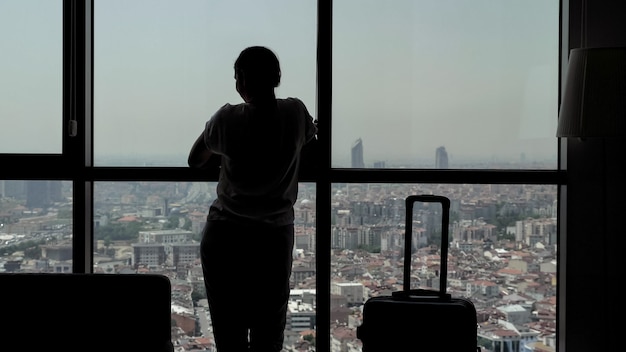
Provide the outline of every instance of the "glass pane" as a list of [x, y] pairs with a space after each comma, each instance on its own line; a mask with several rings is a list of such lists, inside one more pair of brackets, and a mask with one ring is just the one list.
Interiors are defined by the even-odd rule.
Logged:
[[[205, 337], [206, 346], [199, 346], [211, 351], [213, 340], [211, 321], [207, 303], [200, 260], [200, 243], [202, 230], [205, 225], [209, 207], [215, 196], [216, 182], [96, 182], [94, 188], [94, 230], [96, 243], [95, 272], [113, 274], [154, 272], [164, 274], [172, 280], [173, 317], [179, 329], [173, 335], [174, 340], [189, 337]], [[285, 347], [301, 343], [301, 332], [314, 331], [315, 325], [315, 211], [315, 184], [301, 183], [297, 202], [295, 206], [295, 243], [293, 269], [291, 280], [291, 296], [285, 334]], [[199, 325], [196, 329], [196, 319]]]
[[556, 169], [557, 154], [556, 128], [558, 109], [559, 21], [559, 1], [519, 1], [397, 0], [390, 7], [388, 2], [371, 0], [338, 0], [333, 2], [333, 110], [332, 163], [334, 167], [355, 167], [380, 168], [447, 168], [480, 169]]
[[[362, 307], [367, 298], [384, 295], [403, 289], [403, 260], [406, 206], [405, 197], [412, 194], [435, 194], [448, 197], [451, 202], [450, 215], [447, 290], [452, 296], [469, 298], [476, 306], [478, 317], [478, 342], [484, 350], [495, 351], [504, 333], [512, 344], [526, 345], [522, 350], [542, 345], [554, 346], [556, 330], [557, 252], [557, 185], [399, 184], [334, 184], [332, 190], [331, 227], [331, 321], [333, 346], [342, 346], [332, 351], [360, 351], [360, 340], [355, 338], [356, 329], [362, 322]], [[416, 203], [413, 210], [413, 248], [411, 287], [438, 290], [441, 240], [441, 207], [436, 204], [424, 208]]]
[[72, 183], [68, 181], [46, 181], [0, 180], [0, 272], [31, 272], [54, 273], [72, 273], [72, 238], [73, 234], [72, 217], [73, 210], [72, 193]]
[[212, 114], [226, 103], [243, 103], [235, 89], [233, 64], [242, 49], [254, 45], [264, 45], [274, 50], [281, 61], [282, 81], [276, 92], [278, 97], [296, 96], [302, 99], [314, 117], [315, 111], [316, 67], [316, 0], [294, 1], [288, 0], [254, 1], [233, 0], [211, 1], [188, 0], [183, 2], [172, 0], [96, 0], [94, 7], [94, 164], [103, 166], [186, 166], [189, 149]]
[[63, 47], [62, 34], [62, 0], [2, 0], [0, 6], [0, 79], [0, 127], [0, 153], [60, 153], [62, 149], [62, 90], [63, 86], [62, 75], [62, 51]]

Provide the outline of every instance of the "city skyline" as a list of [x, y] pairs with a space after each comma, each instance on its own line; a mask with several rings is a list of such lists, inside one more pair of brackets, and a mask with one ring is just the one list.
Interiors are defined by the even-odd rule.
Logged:
[[[404, 215], [403, 200], [398, 194], [443, 194], [451, 199], [451, 236], [449, 278], [449, 293], [472, 298], [480, 314], [479, 339], [482, 344], [498, 344], [498, 331], [507, 331], [513, 340], [526, 344], [551, 344], [555, 338], [556, 290], [556, 186], [535, 185], [337, 184], [332, 187], [331, 270], [331, 303], [332, 335], [356, 328], [360, 321], [360, 307], [367, 298], [401, 289]], [[197, 236], [208, 211], [211, 195], [206, 192], [215, 186], [215, 182], [96, 182], [94, 197], [94, 221], [99, 228], [133, 228], [132, 223], [142, 223], [135, 240], [111, 240], [95, 233], [94, 272], [117, 274], [141, 272], [158, 272], [167, 275], [173, 282], [172, 318], [177, 322], [176, 339], [210, 338], [210, 318], [202, 301]], [[15, 213], [16, 201], [25, 203], [28, 196], [27, 187], [17, 187], [24, 191], [9, 198], [0, 198], [1, 212], [20, 219], [12, 228], [20, 232], [12, 237], [5, 232], [9, 226], [0, 227], [1, 250], [6, 250], [31, 241], [47, 238], [48, 242], [41, 246], [43, 258], [31, 259], [35, 251], [6, 253], [0, 257], [3, 269], [36, 271], [71, 270], [72, 227], [59, 226], [60, 209], [66, 208], [71, 198], [71, 183], [62, 188], [65, 201], [57, 202], [42, 213]], [[296, 207], [296, 245], [288, 329], [289, 334], [314, 330], [316, 293], [315, 274], [316, 242], [314, 185], [302, 183]], [[435, 212], [419, 209], [416, 225], [415, 282], [422, 288], [437, 287], [436, 271], [432, 263], [438, 259], [428, 238], [436, 235], [439, 222]], [[511, 218], [517, 219], [509, 226], [496, 225], [498, 217]], [[353, 338], [340, 342], [358, 348], [359, 341]], [[296, 344], [301, 340], [289, 338], [286, 344]], [[532, 326], [532, 331], [523, 330], [521, 325]], [[189, 218], [191, 223], [172, 220]], [[536, 317], [531, 314], [531, 309], [540, 312]], [[191, 289], [195, 294], [183, 293]]]

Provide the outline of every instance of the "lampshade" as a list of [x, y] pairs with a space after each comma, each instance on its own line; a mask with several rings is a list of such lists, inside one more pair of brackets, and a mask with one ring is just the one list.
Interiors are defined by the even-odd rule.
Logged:
[[580, 48], [571, 50], [560, 109], [557, 131], [557, 137], [578, 137], [583, 139], [589, 137], [621, 137], [626, 136], [626, 47], [613, 47], [609, 48]]

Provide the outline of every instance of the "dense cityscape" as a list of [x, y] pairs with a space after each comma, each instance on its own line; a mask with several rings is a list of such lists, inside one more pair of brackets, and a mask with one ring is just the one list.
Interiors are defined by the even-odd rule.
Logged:
[[[362, 321], [362, 306], [367, 298], [402, 289], [402, 259], [404, 224], [404, 196], [410, 194], [440, 194], [451, 198], [450, 245], [448, 264], [448, 292], [455, 296], [471, 298], [477, 308], [479, 325], [478, 340], [484, 351], [553, 351], [555, 346], [556, 320], [556, 187], [536, 185], [421, 185], [389, 184], [334, 184], [332, 197], [331, 262], [331, 330], [332, 351], [361, 351], [361, 342], [356, 337], [356, 328]], [[213, 351], [211, 327], [204, 291], [199, 260], [199, 237], [214, 191], [215, 183], [163, 182], [97, 182], [95, 186], [95, 235], [97, 242], [94, 263], [94, 272], [114, 274], [135, 273], [162, 273], [172, 281], [172, 339], [177, 351]], [[3, 181], [0, 214], [0, 270], [8, 272], [71, 272], [72, 208], [70, 183], [58, 181]], [[292, 281], [292, 291], [285, 345], [287, 351], [314, 351], [316, 333], [315, 278], [315, 185], [301, 183], [296, 212], [296, 243]], [[437, 242], [440, 220], [433, 210], [425, 209], [415, 216], [414, 233], [418, 234], [412, 268], [412, 287], [438, 288], [439, 256]]]

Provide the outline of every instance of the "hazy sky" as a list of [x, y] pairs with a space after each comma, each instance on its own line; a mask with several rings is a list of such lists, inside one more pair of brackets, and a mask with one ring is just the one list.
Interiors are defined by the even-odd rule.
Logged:
[[[419, 159], [434, 163], [435, 148], [445, 146], [452, 163], [469, 157], [518, 161], [522, 153], [528, 160], [556, 158], [556, 145], [559, 0], [403, 0], [385, 1], [363, 0], [335, 0], [333, 11], [333, 164], [349, 166], [350, 146], [358, 137], [363, 139], [366, 166], [383, 159], [390, 165]], [[242, 102], [235, 90], [232, 66], [241, 49], [251, 45], [266, 45], [277, 52], [284, 76], [276, 95], [301, 97], [315, 117], [317, 3], [311, 0], [248, 1], [236, 0], [95, 0], [94, 79], [95, 154], [97, 163], [109, 163], [109, 156], [121, 155], [139, 164], [148, 154], [175, 157], [174, 163], [185, 165], [187, 152], [211, 114], [223, 104]], [[0, 92], [4, 98], [0, 107], [1, 124], [16, 126], [9, 132], [3, 127], [0, 132], [0, 151], [35, 148], [24, 139], [36, 135], [37, 146], [45, 150], [60, 149], [60, 23], [61, 1], [3, 0], [0, 4], [0, 74]]]
[[0, 153], [31, 152], [61, 152], [62, 126], [62, 12], [61, 1], [37, 0], [1, 0], [0, 5]]

